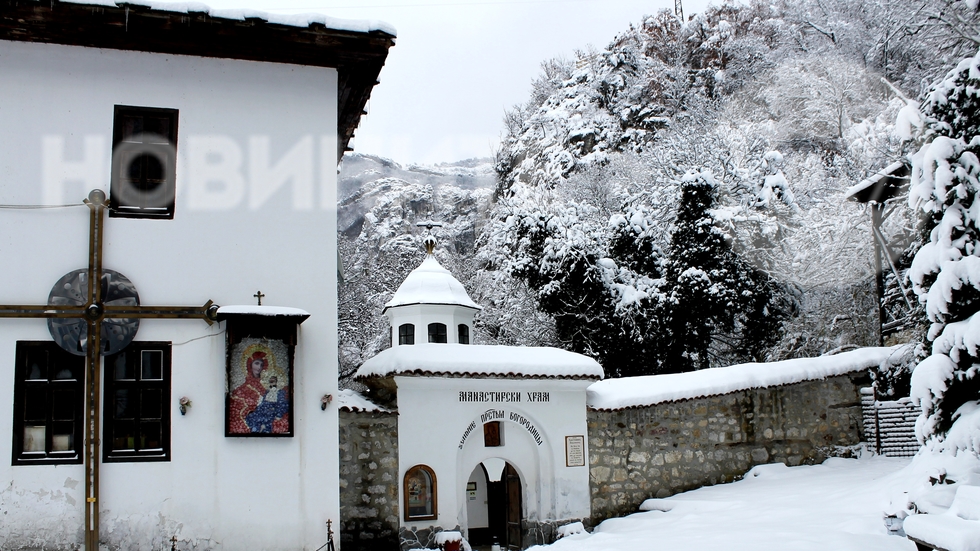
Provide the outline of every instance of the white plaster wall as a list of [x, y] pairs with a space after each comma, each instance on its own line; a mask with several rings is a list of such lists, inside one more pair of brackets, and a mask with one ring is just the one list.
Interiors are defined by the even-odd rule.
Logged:
[[426, 343], [428, 338], [428, 323], [444, 323], [447, 327], [447, 343], [453, 343], [458, 344], [458, 324], [464, 324], [470, 327], [470, 343], [473, 343], [473, 321], [476, 311], [470, 308], [448, 305], [435, 305], [417, 304], [390, 308], [385, 312], [391, 325], [392, 345], [398, 347], [398, 329], [402, 324], [410, 323], [415, 325], [415, 344]]
[[468, 528], [485, 528], [489, 526], [488, 521], [488, 496], [487, 477], [482, 466], [478, 466], [473, 469], [467, 483], [476, 483], [475, 499], [470, 499], [468, 490], [466, 494], [467, 508]]
[[[104, 267], [122, 272], [134, 282], [145, 305], [253, 304], [256, 290], [267, 294], [263, 304], [299, 307], [313, 314], [300, 328], [295, 360], [294, 399], [295, 438], [224, 438], [225, 352], [223, 324], [210, 327], [200, 320], [146, 320], [136, 339], [172, 341], [171, 461], [153, 463], [116, 463], [102, 465], [102, 541], [127, 549], [169, 548], [170, 537], [216, 549], [315, 549], [325, 542], [325, 520], [339, 521], [337, 411], [333, 407], [320, 411], [320, 396], [336, 392], [336, 70], [322, 68], [0, 41], [0, 204], [38, 204], [50, 200], [42, 185], [42, 142], [45, 136], [63, 136], [67, 161], [83, 161], [87, 136], [91, 144], [102, 140], [102, 175], [64, 184], [64, 201], [77, 203], [95, 186], [107, 191], [114, 104], [179, 108], [176, 218], [167, 221], [106, 218]], [[82, 542], [83, 466], [10, 466], [12, 438], [9, 415], [0, 424], [0, 540], [7, 546], [71, 546]], [[87, 266], [88, 208], [0, 211], [0, 303], [44, 303], [53, 284], [66, 272]], [[195, 136], [223, 136], [244, 152], [241, 167], [244, 197], [217, 210], [192, 209], [188, 199], [187, 152]], [[255, 136], [269, 138], [270, 165], [276, 163], [301, 140], [312, 140], [315, 156], [313, 202], [296, 205], [290, 181], [260, 204], [250, 205], [255, 196], [248, 148]], [[0, 320], [0, 412], [12, 412], [14, 345], [19, 340], [50, 340], [44, 320]], [[180, 416], [176, 401], [183, 395], [194, 401], [186, 416]]]
[[[431, 524], [450, 529], [458, 524], [465, 530], [468, 526], [465, 486], [474, 468], [487, 458], [499, 458], [511, 463], [519, 473], [523, 482], [524, 517], [530, 520], [560, 520], [589, 517], [590, 512], [588, 467], [565, 467], [565, 435], [587, 435], [585, 391], [590, 381], [547, 379], [476, 379], [397, 376], [395, 380], [398, 389], [400, 486], [408, 468], [424, 463], [434, 470], [438, 481], [438, 521], [411, 522], [401, 521], [403, 526], [425, 527]], [[508, 417], [502, 422], [503, 446], [484, 448], [481, 414], [490, 409], [503, 409]], [[518, 391], [523, 393], [521, 403], [491, 403], [459, 402], [460, 390], [469, 391]], [[510, 411], [526, 417], [541, 432], [542, 442], [539, 446], [525, 427], [509, 420]], [[546, 391], [550, 393], [550, 402], [530, 403], [525, 399], [528, 391]], [[475, 427], [465, 440], [461, 440], [471, 422], [475, 422]]]

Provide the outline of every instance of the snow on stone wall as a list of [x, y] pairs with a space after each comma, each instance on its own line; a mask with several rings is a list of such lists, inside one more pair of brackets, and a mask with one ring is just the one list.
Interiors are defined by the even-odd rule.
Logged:
[[915, 406], [907, 396], [896, 401], [875, 401], [872, 388], [862, 388], [861, 393], [865, 438], [872, 450], [889, 457], [913, 457], [918, 451], [920, 446], [915, 435], [915, 424], [922, 410]]
[[859, 388], [869, 380], [865, 372], [839, 375], [820, 380], [798, 382], [781, 386], [740, 390], [721, 395], [688, 399], [617, 410], [589, 410], [588, 418], [592, 519], [593, 525], [607, 518], [633, 513], [646, 498], [668, 496], [699, 487], [737, 480], [756, 464], [781, 462], [790, 465], [819, 463], [839, 448], [859, 444], [862, 440], [862, 418]]
[[791, 384], [809, 380], [817, 380], [844, 374], [862, 372], [879, 365], [890, 358], [902, 355], [903, 345], [889, 347], [866, 347], [834, 355], [809, 358], [798, 358], [774, 362], [741, 364], [682, 373], [609, 379], [595, 383], [588, 390], [588, 406], [594, 409], [609, 410], [653, 405], [663, 402], [676, 401], [707, 396], [727, 394], [741, 390]]
[[338, 392], [337, 399], [337, 406], [341, 411], [356, 412], [371, 412], [390, 413], [392, 412], [370, 401], [357, 391], [350, 389], [343, 389]]
[[398, 546], [399, 518], [398, 471], [398, 442], [397, 415], [383, 410], [379, 411], [341, 409], [339, 416], [340, 420], [339, 444], [340, 458], [340, 546], [346, 551], [364, 551], [383, 548], [395, 550]]

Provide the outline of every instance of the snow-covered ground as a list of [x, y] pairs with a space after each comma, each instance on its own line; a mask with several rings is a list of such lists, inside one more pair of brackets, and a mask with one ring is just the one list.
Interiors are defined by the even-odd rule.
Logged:
[[[648, 500], [643, 506], [652, 510], [605, 521], [591, 533], [569, 536], [548, 547], [548, 551], [620, 551], [624, 550], [717, 551], [827, 551], [881, 551], [892, 550], [915, 551], [915, 545], [905, 538], [887, 534], [882, 515], [897, 487], [902, 487], [908, 473], [902, 472], [911, 460], [875, 456], [861, 459], [829, 459], [821, 465], [792, 467], [776, 464], [757, 466], [738, 482], [707, 487], [666, 498]], [[546, 547], [531, 548], [544, 551]]]

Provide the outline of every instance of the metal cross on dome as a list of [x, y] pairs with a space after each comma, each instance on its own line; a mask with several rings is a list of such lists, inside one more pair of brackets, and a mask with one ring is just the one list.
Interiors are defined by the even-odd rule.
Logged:
[[108, 207], [107, 198], [103, 191], [97, 189], [90, 192], [84, 203], [90, 208], [89, 263], [87, 270], [77, 270], [65, 275], [54, 286], [47, 305], [0, 305], [0, 318], [48, 318], [51, 335], [61, 347], [74, 354], [86, 356], [85, 452], [84, 457], [86, 474], [85, 495], [85, 551], [99, 551], [99, 478], [100, 440], [98, 434], [100, 423], [100, 357], [120, 350], [130, 343], [138, 327], [138, 320], [150, 318], [189, 319], [199, 318], [211, 325], [216, 321], [218, 307], [210, 299], [202, 306], [144, 306], [139, 304], [138, 295], [129, 280], [116, 272], [103, 269], [102, 262], [104, 213]]
[[441, 227], [444, 225], [440, 222], [438, 222], [428, 219], [416, 223], [416, 227], [425, 227], [427, 230], [427, 235], [423, 239], [423, 244], [428, 255], [432, 255], [434, 251], [437, 242], [435, 238], [432, 234], [432, 229], [435, 227]]

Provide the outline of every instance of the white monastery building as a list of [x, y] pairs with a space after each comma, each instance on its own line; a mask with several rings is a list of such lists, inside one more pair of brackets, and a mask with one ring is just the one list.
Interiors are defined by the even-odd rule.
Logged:
[[862, 440], [863, 417], [860, 388], [869, 383], [868, 370], [899, 352], [897, 348], [866, 348], [832, 356], [723, 367], [687, 373], [602, 380], [603, 368], [591, 358], [561, 349], [471, 344], [474, 317], [481, 311], [462, 286], [436, 259], [434, 238], [424, 238], [427, 254], [385, 305], [392, 346], [362, 364], [354, 378], [367, 387], [364, 395], [345, 389], [340, 395], [341, 516], [344, 548], [360, 550], [432, 548], [464, 538], [472, 547], [516, 550], [549, 543], [613, 517], [633, 513], [643, 501], [741, 477], [756, 464], [774, 462], [794, 465], [823, 462], [832, 446], [853, 446]]
[[384, 23], [210, 9], [195, 3], [0, 0], [0, 353], [0, 546], [4, 549], [316, 549], [328, 542], [327, 522], [338, 523], [337, 319], [336, 181], [339, 158], [349, 143], [396, 34]]
[[397, 409], [399, 493], [402, 497], [401, 538], [426, 543], [429, 534], [418, 534], [433, 527], [462, 531], [472, 545], [497, 543], [506, 548], [523, 548], [529, 532], [591, 517], [586, 414], [586, 389], [604, 375], [601, 366], [591, 358], [556, 348], [470, 345], [474, 315], [482, 308], [473, 302], [461, 284], [433, 256], [434, 239], [426, 239], [427, 255], [421, 265], [411, 272], [384, 308], [391, 325], [392, 347], [365, 362], [355, 374], [385, 406]]

